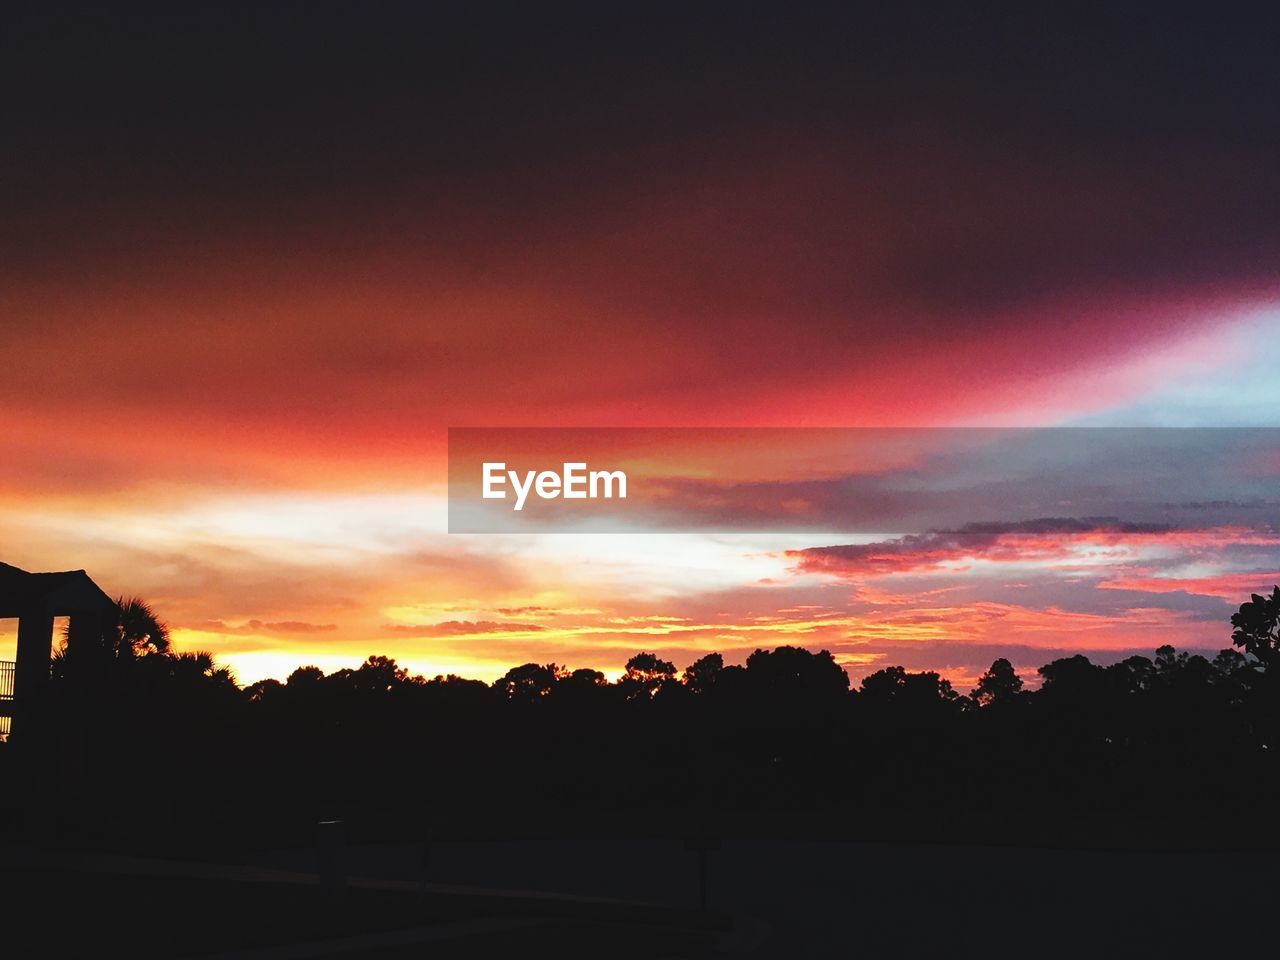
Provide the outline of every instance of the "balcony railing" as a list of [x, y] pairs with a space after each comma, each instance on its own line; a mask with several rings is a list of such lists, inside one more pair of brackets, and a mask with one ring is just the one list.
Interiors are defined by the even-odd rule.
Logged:
[[0, 661], [0, 742], [7, 741], [11, 731], [11, 716], [13, 700], [15, 661]]

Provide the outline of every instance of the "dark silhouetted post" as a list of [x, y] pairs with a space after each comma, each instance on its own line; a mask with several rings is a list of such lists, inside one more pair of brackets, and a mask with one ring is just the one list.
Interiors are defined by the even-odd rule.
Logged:
[[423, 832], [418, 851], [418, 867], [420, 892], [425, 893], [428, 878], [433, 838], [433, 829], [428, 825]]
[[327, 897], [339, 898], [345, 885], [345, 830], [343, 820], [326, 820], [318, 822], [318, 863], [320, 884]]
[[709, 908], [709, 853], [719, 849], [719, 840], [708, 836], [704, 828], [700, 827], [696, 835], [686, 840], [685, 848], [696, 853], [698, 864], [699, 898], [700, 908], [705, 914]]

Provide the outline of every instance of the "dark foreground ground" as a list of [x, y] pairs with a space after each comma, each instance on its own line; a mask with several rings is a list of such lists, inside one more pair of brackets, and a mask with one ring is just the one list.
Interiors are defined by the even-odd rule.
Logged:
[[701, 911], [698, 858], [681, 843], [585, 836], [575, 839], [446, 840], [423, 844], [345, 844], [341, 856], [342, 886], [316, 846], [229, 852], [221, 864], [90, 854], [12, 845], [1, 848], [4, 957], [322, 957], [840, 957], [1223, 957], [1265, 954], [1280, 885], [1273, 853], [1082, 850], [899, 843], [726, 840], [708, 858], [708, 912]]

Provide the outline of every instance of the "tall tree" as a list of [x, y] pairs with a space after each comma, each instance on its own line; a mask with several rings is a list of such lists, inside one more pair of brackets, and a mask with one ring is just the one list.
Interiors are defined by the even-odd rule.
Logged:
[[702, 693], [709, 690], [724, 671], [724, 664], [722, 655], [718, 653], [710, 653], [700, 658], [689, 665], [684, 672], [684, 682], [691, 692]]
[[972, 695], [973, 700], [981, 706], [1010, 702], [1017, 698], [1023, 688], [1023, 682], [1007, 658], [999, 658], [994, 660], [990, 667], [979, 679]]
[[1280, 586], [1276, 586], [1270, 596], [1252, 595], [1251, 600], [1244, 603], [1232, 617], [1231, 622], [1234, 629], [1232, 642], [1254, 656], [1269, 668], [1280, 656]]
[[632, 657], [626, 664], [624, 676], [620, 678], [619, 683], [628, 699], [639, 697], [651, 697], [665, 684], [675, 678], [676, 668], [672, 662], [663, 660], [651, 653], [641, 652]]
[[548, 694], [564, 672], [563, 668], [553, 663], [542, 665], [534, 663], [528, 663], [511, 669], [493, 684], [493, 688], [510, 700], [525, 702], [532, 702]]

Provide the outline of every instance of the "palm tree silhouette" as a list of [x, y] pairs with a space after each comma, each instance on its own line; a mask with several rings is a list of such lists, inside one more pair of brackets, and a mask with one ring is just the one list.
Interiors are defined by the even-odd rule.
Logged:
[[168, 625], [160, 619], [150, 604], [138, 597], [129, 597], [120, 597], [117, 602], [119, 613], [113, 652], [117, 659], [125, 659], [153, 653], [168, 653], [170, 648]]

